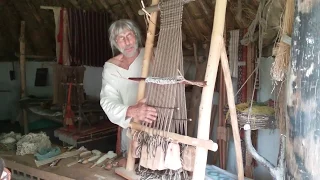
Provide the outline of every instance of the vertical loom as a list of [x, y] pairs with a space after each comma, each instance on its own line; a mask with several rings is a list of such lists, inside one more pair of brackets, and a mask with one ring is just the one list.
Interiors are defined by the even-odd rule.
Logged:
[[[225, 13], [227, 1], [224, 0], [216, 2], [216, 10], [207, 71], [205, 79], [209, 82], [203, 89], [200, 111], [198, 130], [198, 138], [187, 137], [187, 118], [185, 96], [184, 84], [180, 83], [183, 79], [183, 61], [181, 27], [184, 0], [165, 0], [160, 4], [161, 16], [161, 23], [158, 43], [155, 60], [151, 73], [153, 77], [149, 78], [142, 78], [147, 85], [146, 92], [147, 104], [156, 108], [158, 115], [157, 120], [152, 124], [132, 122], [130, 124], [132, 131], [132, 140], [128, 154], [128, 160], [126, 169], [122, 168], [115, 169], [115, 172], [126, 179], [144, 179], [148, 178], [157, 179], [189, 179], [189, 172], [193, 172], [193, 179], [204, 179], [205, 175], [205, 170], [208, 150], [217, 151], [217, 144], [212, 142], [209, 138], [210, 117], [212, 104], [212, 99], [219, 61], [221, 55], [224, 62], [222, 63], [226, 81], [227, 91], [234, 136], [235, 140], [238, 170], [238, 179], [243, 180], [243, 171], [239, 135], [232, 89], [230, 73], [228, 65], [226, 53], [223, 41], [223, 33]], [[140, 158], [140, 162], [136, 172], [133, 171], [135, 158]], [[140, 82], [139, 91], [144, 92], [144, 86]], [[147, 66], [149, 62], [145, 59]], [[142, 73], [142, 76], [147, 74]]]

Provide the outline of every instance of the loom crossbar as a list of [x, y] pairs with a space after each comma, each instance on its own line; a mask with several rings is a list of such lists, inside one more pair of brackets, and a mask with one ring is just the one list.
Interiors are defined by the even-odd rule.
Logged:
[[161, 130], [157, 130], [152, 128], [146, 127], [134, 122], [131, 122], [130, 125], [131, 128], [138, 131], [143, 131], [149, 134], [153, 134], [156, 133], [156, 135], [163, 135], [163, 136], [173, 140], [174, 141], [188, 145], [194, 146], [196, 147], [200, 147], [216, 152], [218, 148], [218, 145], [211, 140], [198, 139], [196, 138], [191, 137], [178, 134], [170, 132], [163, 131]]

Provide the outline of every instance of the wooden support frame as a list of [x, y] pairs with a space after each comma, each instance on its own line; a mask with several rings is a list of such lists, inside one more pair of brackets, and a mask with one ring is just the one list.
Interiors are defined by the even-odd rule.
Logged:
[[[212, 101], [220, 58], [223, 60], [222, 65], [225, 80], [228, 99], [228, 103], [230, 111], [232, 127], [236, 151], [238, 174], [238, 179], [243, 180], [244, 178], [241, 150], [240, 137], [237, 118], [230, 72], [223, 37], [223, 35], [227, 3], [227, 0], [220, 0], [216, 2], [214, 21], [211, 39], [210, 49], [208, 62], [206, 71], [205, 80], [208, 84], [203, 89], [200, 106], [197, 139], [209, 140], [210, 121], [211, 117]], [[198, 146], [196, 149], [196, 154], [193, 175], [193, 180], [205, 179], [205, 172], [207, 159], [208, 149], [205, 147]], [[115, 172], [126, 179], [140, 179], [134, 172], [134, 159], [131, 153], [132, 143], [130, 143], [126, 169], [120, 168], [116, 169]], [[154, 33], [150, 35], [148, 31], [146, 47], [142, 72], [142, 78], [147, 76], [149, 64], [151, 56], [151, 52], [153, 45]], [[145, 87], [144, 81], [140, 81], [137, 101], [138, 100], [142, 99], [144, 95]], [[142, 129], [136, 121], [129, 123], [133, 131]], [[151, 17], [156, 18], [158, 11], [154, 11]], [[151, 23], [148, 29], [156, 27], [155, 23]], [[158, 3], [158, 0], [153, 0], [152, 3], [154, 5]], [[172, 133], [172, 136], [176, 136], [177, 134]], [[180, 140], [177, 142], [181, 142], [181, 138]]]
[[[238, 176], [238, 180], [243, 180], [244, 178], [241, 149], [240, 138], [238, 127], [238, 123], [236, 113], [231, 77], [227, 59], [225, 53], [226, 53], [224, 44], [223, 39], [226, 11], [227, 4], [227, 0], [221, 0], [217, 1], [216, 0], [214, 19], [210, 45], [210, 49], [209, 56], [205, 78], [205, 81], [207, 81], [207, 86], [203, 88], [202, 94], [199, 114], [198, 131], [197, 138], [204, 139], [209, 139], [210, 113], [211, 115], [212, 99], [216, 81], [219, 62], [221, 56], [222, 60], [222, 67], [224, 72], [224, 76], [226, 87], [231, 118], [232, 127], [235, 145], [236, 154], [237, 162]], [[195, 161], [193, 176], [193, 180], [205, 179], [205, 171], [207, 159], [208, 150], [201, 147], [197, 147]]]

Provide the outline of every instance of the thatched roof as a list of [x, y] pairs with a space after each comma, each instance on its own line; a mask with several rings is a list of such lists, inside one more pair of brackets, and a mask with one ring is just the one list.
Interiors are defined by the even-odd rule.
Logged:
[[[53, 12], [51, 11], [40, 9], [40, 6], [51, 6], [72, 8], [76, 8], [91, 11], [106, 11], [112, 14], [112, 19], [129, 18], [134, 20], [140, 25], [143, 35], [146, 31], [146, 24], [143, 16], [138, 15], [138, 11], [141, 7], [141, 0], [51, 0], [0, 0], [0, 58], [6, 56], [12, 56], [16, 53], [19, 53], [19, 43], [20, 21], [26, 21], [26, 54], [40, 55], [45, 56], [55, 56], [55, 35], [54, 37], [55, 28]], [[192, 52], [194, 42], [199, 45], [209, 42], [211, 33], [215, 1], [207, 0], [196, 0], [189, 3], [184, 6], [183, 25], [183, 47], [186, 52]], [[243, 28], [248, 27], [254, 18], [259, 4], [259, 0], [243, 0], [241, 5], [242, 11], [241, 19], [235, 18], [238, 12], [238, 0], [229, 0], [227, 12], [228, 16], [226, 22], [228, 29]], [[145, 6], [149, 6], [152, 0], [144, 0]], [[280, 17], [274, 17], [279, 21], [274, 24], [279, 24]], [[274, 34], [268, 39], [274, 39]]]

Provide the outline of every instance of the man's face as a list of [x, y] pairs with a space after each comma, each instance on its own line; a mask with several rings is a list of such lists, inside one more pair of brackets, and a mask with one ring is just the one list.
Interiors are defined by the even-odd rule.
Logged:
[[124, 56], [128, 57], [132, 57], [136, 54], [138, 49], [138, 45], [136, 39], [136, 37], [133, 31], [129, 30], [125, 30], [117, 36], [116, 39], [117, 46], [119, 50]]

